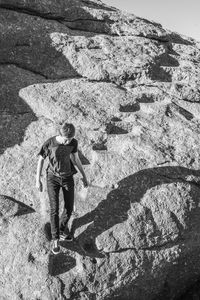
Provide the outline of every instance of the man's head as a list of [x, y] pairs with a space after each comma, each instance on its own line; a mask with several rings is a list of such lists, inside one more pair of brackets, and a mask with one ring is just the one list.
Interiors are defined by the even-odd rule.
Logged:
[[68, 143], [72, 140], [75, 135], [75, 129], [74, 125], [70, 123], [64, 122], [60, 130], [60, 133], [62, 137], [64, 142], [67, 143]]

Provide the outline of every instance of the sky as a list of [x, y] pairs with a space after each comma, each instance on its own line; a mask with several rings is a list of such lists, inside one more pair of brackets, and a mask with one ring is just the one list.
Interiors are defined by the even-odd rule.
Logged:
[[139, 17], [145, 18], [159, 23], [165, 28], [176, 32], [183, 35], [194, 38], [200, 41], [200, 0], [103, 0], [103, 2], [107, 4], [129, 12], [134, 14]]

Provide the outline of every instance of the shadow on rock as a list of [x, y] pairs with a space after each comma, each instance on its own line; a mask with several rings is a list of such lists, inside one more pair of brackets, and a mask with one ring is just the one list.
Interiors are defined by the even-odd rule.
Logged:
[[120, 105], [120, 107], [119, 111], [122, 112], [135, 112], [140, 110], [140, 107], [138, 103], [133, 103], [135, 104]]
[[200, 298], [200, 280], [197, 281], [197, 282], [190, 286], [190, 288], [189, 288], [179, 297], [174, 300], [199, 300]]
[[[79, 241], [80, 240], [76, 239], [71, 242], [64, 241], [60, 241], [60, 243], [61, 247], [74, 252], [74, 251], [78, 253], [83, 256], [87, 254], [87, 256], [89, 256], [94, 259], [97, 258], [101, 258], [105, 257], [105, 254], [102, 253], [97, 249], [95, 244], [90, 241], [86, 241], [83, 245], [79, 243]], [[44, 228], [43, 228], [46, 239], [50, 242], [52, 240], [51, 227], [50, 223], [48, 221], [44, 226]], [[64, 255], [63, 257], [67, 256], [63, 254]], [[63, 256], [58, 255], [61, 257]], [[51, 258], [52, 260], [54, 259], [52, 258]]]
[[[200, 192], [200, 184], [197, 180], [197, 176], [200, 176], [200, 171], [193, 170], [182, 167], [157, 167], [159, 168], [145, 169], [129, 176], [118, 182], [118, 188], [113, 190], [108, 194], [106, 199], [101, 201], [97, 207], [93, 211], [89, 212], [83, 216], [74, 220], [72, 228], [72, 234], [78, 228], [86, 224], [91, 223], [84, 232], [76, 238], [80, 245], [79, 249], [75, 247], [71, 249], [80, 253], [80, 248], [89, 256], [99, 257], [103, 254], [97, 250], [95, 240], [102, 233], [116, 225], [122, 223], [128, 219], [128, 212], [131, 208], [131, 204], [135, 202], [139, 202], [148, 190], [154, 187], [165, 184], [178, 183], [178, 182], [183, 183], [190, 184], [192, 187], [190, 191], [191, 198], [197, 198], [198, 191]], [[197, 226], [197, 220], [200, 214], [196, 212], [192, 220], [187, 219], [187, 222], [192, 222], [192, 224]], [[152, 214], [148, 212], [150, 209], [146, 206], [146, 215], [155, 223]], [[176, 223], [178, 222], [179, 231], [184, 231], [176, 216]], [[69, 244], [65, 243], [65, 247], [69, 249]], [[155, 230], [159, 230], [156, 224], [153, 224], [156, 225]], [[173, 222], [175, 217], [173, 213]]]
[[178, 34], [174, 32], [172, 32], [170, 36], [170, 41], [173, 43], [185, 45], [194, 45], [194, 42], [188, 40], [183, 38], [183, 37]]
[[91, 163], [89, 161], [83, 154], [79, 149], [78, 151], [79, 157], [81, 161], [82, 165], [88, 165]]
[[49, 257], [49, 274], [52, 276], [56, 276], [67, 272], [76, 266], [76, 260], [72, 257], [67, 254], [61, 253], [60, 253], [56, 255], [50, 254]]
[[22, 202], [18, 201], [11, 197], [4, 195], [0, 195], [0, 210], [1, 214], [5, 217], [9, 217], [12, 216], [12, 217], [24, 215], [32, 213], [36, 212], [35, 211], [33, 208], [27, 205]]
[[44, 228], [43, 228], [45, 236], [48, 241], [51, 241], [52, 237], [51, 230], [51, 225], [48, 221], [44, 226]]
[[169, 71], [166, 70], [162, 68], [162, 66], [158, 63], [154, 64], [151, 64], [149, 74], [151, 79], [159, 82], [172, 82], [172, 76]]
[[68, 250], [76, 252], [81, 255], [83, 256], [87, 256], [92, 258], [92, 261], [95, 265], [96, 261], [96, 258], [105, 258], [106, 256], [106, 254], [105, 253], [98, 250], [93, 239], [91, 238], [92, 239], [87, 238], [83, 243], [78, 237], [76, 240], [75, 238], [72, 242], [62, 241], [61, 240], [60, 245], [64, 248]]

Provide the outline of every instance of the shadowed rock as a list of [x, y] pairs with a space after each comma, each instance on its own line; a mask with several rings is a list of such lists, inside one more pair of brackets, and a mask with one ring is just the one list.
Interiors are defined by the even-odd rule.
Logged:
[[49, 222], [47, 222], [44, 226], [44, 232], [45, 236], [48, 241], [51, 241], [52, 237], [51, 230], [51, 226]]
[[[181, 183], [187, 185], [191, 185], [191, 192], [188, 194], [193, 197], [192, 201], [197, 201], [197, 196], [200, 192], [200, 183], [197, 179], [200, 175], [199, 171], [189, 169], [181, 167], [160, 167], [158, 168], [143, 170], [128, 177], [118, 182], [117, 189], [114, 189], [108, 194], [106, 199], [101, 201], [94, 210], [79, 218], [74, 220], [72, 229], [73, 233], [79, 227], [86, 223], [90, 223], [86, 230], [82, 234], [78, 236], [79, 241], [82, 241], [82, 245], [84, 250], [89, 253], [94, 249], [95, 241], [101, 235], [100, 242], [98, 242], [100, 248], [111, 249], [108, 251], [119, 251], [131, 247], [135, 248], [148, 249], [165, 246], [169, 243], [174, 243], [177, 239], [181, 239], [191, 227], [187, 229], [187, 225], [193, 224], [193, 228], [197, 228], [199, 223], [197, 217], [200, 213], [198, 207], [194, 216], [189, 217], [182, 222], [179, 214], [174, 213], [173, 201], [165, 200], [169, 197], [167, 194], [168, 192], [167, 185], [177, 183]], [[156, 210], [157, 205], [152, 198], [151, 203], [147, 200], [143, 200], [144, 195], [149, 191], [155, 187], [158, 192], [160, 185], [163, 198], [158, 197], [159, 201], [163, 203], [163, 216], [157, 214]], [[109, 229], [117, 225], [126, 222], [127, 222], [125, 231], [130, 227], [134, 227], [135, 231], [127, 235], [125, 240], [122, 240], [123, 230], [121, 225], [121, 232], [112, 230], [112, 234], [116, 242], [111, 242], [112, 246], [108, 244]], [[140, 219], [145, 219], [144, 222], [150, 231], [150, 223], [152, 223], [151, 233], [146, 232], [145, 228], [138, 228], [140, 221], [135, 219], [134, 215], [141, 204], [142, 208]], [[165, 217], [169, 220], [162, 223]], [[168, 225], [171, 227], [168, 234]], [[135, 213], [132, 209], [133, 205], [135, 208]], [[161, 235], [165, 232], [164, 236]], [[124, 236], [127, 234], [124, 232]], [[135, 233], [137, 237], [135, 239]], [[168, 222], [172, 225], [167, 224]]]
[[69, 255], [62, 253], [60, 253], [56, 256], [52, 254], [49, 255], [49, 274], [52, 276], [56, 276], [65, 273], [69, 271], [76, 266], [76, 260], [72, 257]]
[[88, 165], [91, 163], [89, 161], [83, 154], [79, 149], [78, 151], [79, 157], [81, 161], [82, 165]]
[[19, 201], [18, 201], [11, 197], [3, 195], [0, 195], [0, 211], [3, 217], [6, 217], [4, 218], [19, 216], [32, 213], [36, 211], [35, 210], [29, 206]]

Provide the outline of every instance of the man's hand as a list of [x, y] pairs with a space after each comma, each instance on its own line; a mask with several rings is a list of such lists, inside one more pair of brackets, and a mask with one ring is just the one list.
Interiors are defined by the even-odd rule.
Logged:
[[41, 193], [43, 190], [43, 185], [41, 181], [42, 180], [36, 180], [36, 187]]
[[89, 185], [86, 177], [83, 177], [82, 180], [84, 187], [88, 187], [88, 185]]

